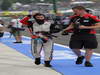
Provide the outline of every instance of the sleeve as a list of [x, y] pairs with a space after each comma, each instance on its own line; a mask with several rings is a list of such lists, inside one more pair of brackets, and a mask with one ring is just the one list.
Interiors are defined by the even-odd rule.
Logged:
[[25, 25], [29, 25], [28, 19], [29, 21], [30, 17], [25, 17], [19, 21], [21, 22], [21, 23]]
[[91, 16], [92, 21], [94, 24], [100, 22], [100, 19], [96, 16], [91, 15], [90, 18]]

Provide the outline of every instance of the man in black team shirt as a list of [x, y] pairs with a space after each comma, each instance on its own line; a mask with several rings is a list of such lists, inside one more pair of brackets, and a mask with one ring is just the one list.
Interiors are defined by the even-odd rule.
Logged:
[[[77, 7], [73, 7], [72, 9], [75, 14], [76, 12], [76, 15], [71, 18], [71, 24], [64, 30], [66, 31], [70, 29], [73, 29], [73, 33], [71, 37], [69, 45], [70, 47], [73, 51], [78, 57], [76, 61], [76, 64], [82, 64], [84, 57], [86, 60], [84, 64], [86, 67], [93, 67], [92, 63], [90, 61], [93, 51], [93, 49], [97, 48], [98, 42], [97, 44], [96, 35], [95, 37], [96, 31], [93, 29], [98, 28], [100, 28], [100, 21], [97, 17], [90, 14], [86, 12], [86, 9], [82, 6], [75, 6]], [[81, 49], [84, 48], [86, 49], [85, 56], [82, 55], [80, 49]]]

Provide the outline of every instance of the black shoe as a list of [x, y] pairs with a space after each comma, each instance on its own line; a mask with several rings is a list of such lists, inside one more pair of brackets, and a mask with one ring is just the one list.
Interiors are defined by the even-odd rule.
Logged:
[[38, 65], [42, 62], [40, 62], [40, 58], [35, 58], [35, 62], [33, 62], [37, 65]]
[[12, 42], [15, 43], [22, 43], [22, 41], [18, 42]]
[[84, 67], [93, 67], [92, 63], [88, 61], [86, 61], [84, 65], [86, 66]]
[[51, 66], [50, 61], [45, 61], [45, 65], [43, 66], [48, 67], [52, 67], [52, 64]]
[[83, 63], [83, 59], [86, 57], [83, 56], [81, 56], [77, 58], [76, 63], [77, 64], [82, 64]]

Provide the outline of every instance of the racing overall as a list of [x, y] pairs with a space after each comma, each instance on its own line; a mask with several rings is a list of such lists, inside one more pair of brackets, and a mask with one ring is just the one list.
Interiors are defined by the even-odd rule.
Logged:
[[35, 55], [35, 58], [40, 58], [41, 56], [41, 51], [43, 48], [44, 52], [44, 60], [46, 61], [50, 61], [52, 58], [52, 53], [53, 47], [52, 49], [53, 43], [52, 39], [49, 35], [48, 37], [49, 30], [50, 32], [50, 27], [51, 23], [47, 22], [44, 22], [44, 24], [40, 25], [38, 23], [34, 23], [33, 26], [33, 35], [38, 36], [36, 37], [38, 38], [34, 38], [34, 36], [32, 38], [32, 53], [34, 57]]

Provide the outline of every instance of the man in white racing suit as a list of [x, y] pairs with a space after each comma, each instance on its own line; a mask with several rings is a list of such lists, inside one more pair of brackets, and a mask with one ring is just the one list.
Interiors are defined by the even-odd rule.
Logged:
[[37, 13], [33, 16], [35, 20], [34, 24], [32, 21], [31, 23], [27, 21], [30, 19], [30, 16], [28, 16], [21, 20], [20, 22], [24, 24], [27, 24], [29, 29], [30, 29], [32, 39], [31, 44], [32, 42], [32, 53], [35, 58], [35, 64], [38, 65], [41, 63], [41, 52], [43, 49], [44, 53], [44, 64], [45, 62], [44, 66], [47, 67], [51, 67], [51, 64], [50, 63], [52, 59], [53, 45], [52, 37], [50, 33], [50, 29], [51, 23], [45, 20], [45, 16], [44, 15], [40, 13]]

